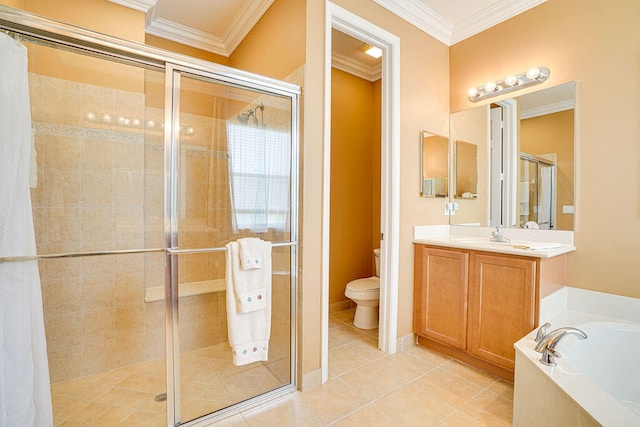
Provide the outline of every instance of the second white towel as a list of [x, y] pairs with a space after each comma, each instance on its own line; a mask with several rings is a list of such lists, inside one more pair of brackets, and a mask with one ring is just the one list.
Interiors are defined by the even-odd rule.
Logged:
[[242, 238], [238, 239], [240, 258], [240, 264], [243, 270], [259, 269], [262, 268], [262, 258], [263, 240], [256, 238]]
[[226, 302], [229, 342], [233, 351], [233, 363], [238, 366], [258, 361], [268, 361], [268, 348], [270, 335], [271, 317], [271, 242], [263, 241], [258, 239], [260, 248], [260, 256], [262, 263], [262, 268], [245, 270], [241, 268], [239, 242], [231, 242], [226, 245], [227, 252], [226, 275], [227, 286], [226, 291]]

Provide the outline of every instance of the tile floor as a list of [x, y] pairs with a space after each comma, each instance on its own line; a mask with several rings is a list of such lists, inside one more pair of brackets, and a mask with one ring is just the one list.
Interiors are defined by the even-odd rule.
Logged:
[[353, 309], [330, 315], [329, 381], [323, 385], [303, 393], [297, 392], [268, 405], [232, 416], [214, 425], [235, 426], [422, 426], [510, 426], [512, 421], [513, 389], [512, 384], [423, 347], [415, 346], [389, 356], [377, 350], [377, 330], [365, 332], [353, 327]]
[[[157, 402], [154, 397], [166, 391], [165, 361], [163, 359], [108, 371], [104, 373], [52, 385], [52, 395], [54, 418], [54, 425], [58, 427], [100, 426], [155, 427], [166, 427], [166, 401]], [[232, 365], [228, 343], [223, 343], [183, 354], [181, 360], [181, 375], [182, 411], [183, 419], [190, 420], [229, 406], [234, 403], [289, 383], [288, 363], [281, 363], [282, 359], [264, 363], [256, 363], [238, 367]], [[275, 349], [274, 354], [282, 353]]]
[[[238, 413], [234, 413], [212, 425], [225, 426], [406, 426], [511, 426], [513, 385], [500, 379], [420, 346], [414, 346], [389, 356], [377, 350], [377, 331], [363, 331], [353, 327], [353, 309], [330, 314], [329, 347], [329, 382], [309, 391], [291, 393], [268, 404]], [[166, 426], [165, 404], [153, 401], [154, 396], [165, 389], [164, 361], [155, 361], [52, 386], [55, 425], [63, 427], [90, 426]], [[229, 405], [233, 400], [251, 396], [254, 386], [266, 390], [280, 384], [278, 371], [268, 366], [233, 367], [228, 360], [228, 346], [220, 344], [193, 352], [183, 358], [183, 412], [185, 417], [192, 418]]]

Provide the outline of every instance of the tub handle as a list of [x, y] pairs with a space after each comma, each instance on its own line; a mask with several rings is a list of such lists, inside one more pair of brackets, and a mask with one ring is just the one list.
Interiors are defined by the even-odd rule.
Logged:
[[543, 350], [542, 355], [540, 360], [542, 364], [549, 366], [557, 366], [557, 364], [553, 358], [557, 358], [561, 357], [561, 353], [556, 350], [548, 347]]
[[542, 353], [541, 363], [550, 366], [556, 366], [554, 359], [554, 357], [560, 357], [560, 353], [555, 350], [556, 346], [563, 337], [567, 335], [574, 335], [583, 340], [587, 338], [587, 335], [579, 329], [571, 327], [562, 327], [548, 333], [542, 337], [541, 341], [535, 346], [535, 351]]
[[535, 341], [539, 343], [546, 335], [548, 330], [551, 326], [552, 325], [548, 322], [547, 322], [541, 326], [540, 327], [537, 332], [536, 336]]

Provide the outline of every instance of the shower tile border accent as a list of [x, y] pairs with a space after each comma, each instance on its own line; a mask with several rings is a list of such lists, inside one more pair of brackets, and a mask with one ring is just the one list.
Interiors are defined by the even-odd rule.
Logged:
[[144, 135], [130, 132], [114, 131], [99, 129], [73, 126], [59, 125], [37, 122], [33, 122], [32, 126], [36, 133], [44, 135], [68, 137], [114, 142], [122, 142], [138, 144], [144, 143]]
[[[144, 144], [145, 151], [152, 152], [160, 152], [164, 149], [162, 144], [150, 143], [144, 143], [145, 135], [136, 133], [123, 131], [115, 131], [100, 129], [81, 127], [49, 124], [40, 122], [33, 122], [32, 126], [36, 134], [95, 140], [111, 142], [120, 142], [136, 144]], [[223, 151], [215, 150], [211, 150], [203, 147], [187, 145], [182, 145], [181, 152], [189, 156], [222, 159], [228, 159], [228, 153]]]

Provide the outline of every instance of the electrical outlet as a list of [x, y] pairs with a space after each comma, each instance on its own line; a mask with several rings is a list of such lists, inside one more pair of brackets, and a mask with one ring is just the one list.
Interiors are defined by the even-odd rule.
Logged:
[[444, 214], [447, 216], [451, 216], [455, 215], [455, 212], [458, 208], [458, 203], [446, 203], [445, 205]]

